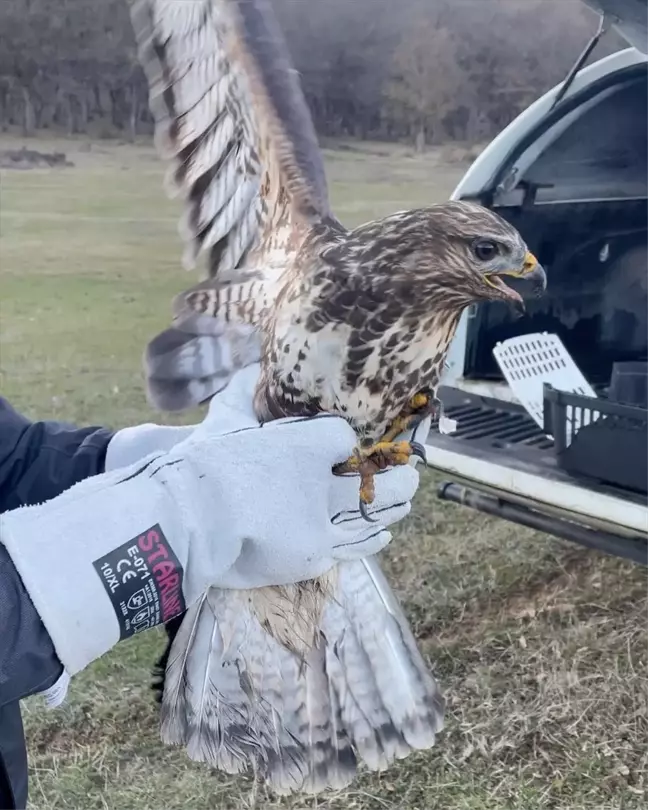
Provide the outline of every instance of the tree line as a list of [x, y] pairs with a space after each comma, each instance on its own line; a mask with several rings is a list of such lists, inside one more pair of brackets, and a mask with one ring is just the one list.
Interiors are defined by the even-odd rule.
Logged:
[[[594, 31], [599, 20], [576, 0], [273, 0], [281, 22], [320, 136], [413, 141], [419, 146], [453, 140], [475, 142], [491, 137], [537, 96], [563, 78]], [[28, 136], [42, 130], [132, 139], [151, 130], [146, 83], [137, 60], [127, 0], [1, 0], [0, 5], [0, 129], [18, 129]], [[595, 58], [620, 45], [609, 39], [595, 53]]]

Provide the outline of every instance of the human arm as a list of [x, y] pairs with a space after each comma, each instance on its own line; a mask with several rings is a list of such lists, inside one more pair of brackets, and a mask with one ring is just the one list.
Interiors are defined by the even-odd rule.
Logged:
[[[33, 422], [18, 412], [4, 399], [0, 397], [0, 512], [43, 502], [55, 497], [79, 481], [103, 471], [107, 449], [113, 436], [111, 431], [99, 427], [77, 428], [61, 422], [49, 421]], [[0, 647], [0, 706], [48, 688], [57, 681], [63, 670], [51, 640], [6, 549], [0, 543], [0, 625], [2, 629]]]
[[56, 653], [54, 645], [31, 600], [7, 550], [0, 542], [0, 626], [2, 630], [0, 637], [0, 706], [49, 689], [57, 682], [63, 672], [63, 666]]
[[[22, 507], [50, 501], [80, 481], [131, 464], [155, 451], [166, 451], [191, 434], [194, 427], [171, 427], [147, 424], [116, 431], [96, 426], [80, 428], [60, 421], [33, 421], [17, 411], [6, 399], [0, 397], [0, 514]], [[0, 543], [0, 702], [0, 706], [49, 689], [58, 681], [63, 669], [51, 639], [5, 547]], [[50, 535], [49, 541], [55, 546], [59, 538]]]
[[103, 472], [107, 450], [115, 434], [106, 428], [98, 427], [78, 428], [63, 422], [51, 421], [32, 421], [18, 412], [4, 399], [0, 397], [0, 513], [23, 506], [41, 503], [57, 496], [81, 480]]

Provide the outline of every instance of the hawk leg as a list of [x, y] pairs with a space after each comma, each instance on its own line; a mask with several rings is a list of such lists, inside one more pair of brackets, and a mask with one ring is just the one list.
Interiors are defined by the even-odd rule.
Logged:
[[413, 455], [426, 460], [424, 447], [417, 442], [401, 441], [393, 441], [396, 437], [412, 427], [430, 408], [432, 399], [428, 394], [420, 393], [413, 397], [405, 410], [393, 423], [380, 441], [366, 448], [356, 448], [354, 456], [334, 468], [335, 474], [359, 473], [361, 481], [360, 492], [360, 510], [366, 521], [375, 522], [368, 516], [366, 505], [373, 502], [375, 495], [374, 476], [380, 471], [389, 467], [407, 464]]
[[433, 400], [431, 396], [425, 393], [417, 393], [410, 401], [400, 416], [396, 418], [386, 433], [381, 439], [381, 443], [386, 442], [393, 442], [396, 437], [402, 433], [414, 427], [419, 420], [429, 412], [432, 406]]

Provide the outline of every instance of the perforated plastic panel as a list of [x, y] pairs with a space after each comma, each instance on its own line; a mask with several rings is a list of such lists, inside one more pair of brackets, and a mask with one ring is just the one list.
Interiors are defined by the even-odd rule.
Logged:
[[539, 426], [543, 428], [543, 385], [548, 382], [555, 389], [592, 397], [596, 397], [596, 393], [589, 384], [557, 335], [545, 333], [535, 333], [509, 339], [496, 345], [493, 350], [493, 354], [505, 378], [516, 397]]

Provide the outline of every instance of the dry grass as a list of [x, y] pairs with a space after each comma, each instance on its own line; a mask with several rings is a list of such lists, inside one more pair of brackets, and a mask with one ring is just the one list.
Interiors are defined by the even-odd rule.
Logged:
[[[26, 724], [31, 756], [31, 801], [34, 808], [232, 808], [320, 808], [324, 810], [545, 810], [631, 810], [645, 806], [648, 718], [645, 571], [435, 499], [434, 476], [427, 474], [413, 510], [385, 557], [388, 573], [405, 606], [423, 650], [445, 688], [449, 706], [447, 728], [434, 751], [410, 758], [381, 775], [365, 775], [346, 793], [318, 799], [277, 800], [245, 779], [229, 779], [188, 762], [180, 751], [163, 748], [157, 738], [155, 708], [149, 691], [150, 669], [162, 641], [157, 631], [123, 644], [75, 679], [68, 704], [61, 711], [44, 711], [38, 698], [27, 701]], [[142, 393], [138, 359], [145, 341], [166, 322], [171, 296], [189, 282], [178, 268], [177, 209], [160, 194], [161, 168], [149, 146], [88, 146], [79, 141], [42, 144], [43, 151], [66, 151], [76, 167], [2, 173], [1, 198], [0, 376], [3, 393], [33, 416], [118, 426], [152, 418]], [[366, 150], [327, 151], [333, 197], [341, 217], [351, 224], [399, 208], [447, 197], [462, 168], [445, 166], [435, 153], [422, 158], [374, 146]]]

